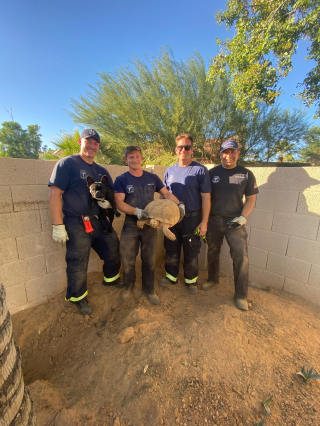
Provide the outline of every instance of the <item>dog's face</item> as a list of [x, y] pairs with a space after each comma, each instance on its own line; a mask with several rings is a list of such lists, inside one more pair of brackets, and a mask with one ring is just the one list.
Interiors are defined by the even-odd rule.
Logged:
[[106, 175], [101, 178], [101, 182], [94, 182], [93, 178], [91, 176], [87, 176], [87, 184], [89, 188], [91, 194], [94, 199], [103, 200], [104, 200], [106, 195], [108, 191], [108, 179]]

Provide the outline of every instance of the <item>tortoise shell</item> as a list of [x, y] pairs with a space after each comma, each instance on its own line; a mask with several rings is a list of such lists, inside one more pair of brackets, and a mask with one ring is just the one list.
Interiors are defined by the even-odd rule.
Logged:
[[158, 199], [149, 203], [144, 209], [149, 215], [149, 219], [155, 219], [161, 222], [168, 227], [172, 227], [178, 222], [180, 218], [180, 214], [178, 205], [174, 202], [170, 200], [162, 199]]

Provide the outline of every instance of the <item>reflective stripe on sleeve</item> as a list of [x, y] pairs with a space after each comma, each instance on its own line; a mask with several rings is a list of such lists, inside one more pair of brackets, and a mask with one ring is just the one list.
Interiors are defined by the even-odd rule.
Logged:
[[173, 277], [173, 276], [166, 272], [166, 277], [170, 279], [171, 281], [176, 282], [177, 280], [177, 278]]
[[119, 278], [120, 278], [120, 274], [118, 273], [117, 275], [111, 278], [108, 278], [104, 277], [104, 281], [107, 282], [112, 282]]
[[88, 292], [87, 290], [83, 295], [77, 298], [73, 297], [72, 297], [69, 299], [65, 298], [66, 301], [76, 302], [81, 300], [87, 296]]
[[190, 280], [185, 278], [185, 283], [188, 284], [193, 284], [197, 282], [197, 280], [198, 276], [195, 278]]

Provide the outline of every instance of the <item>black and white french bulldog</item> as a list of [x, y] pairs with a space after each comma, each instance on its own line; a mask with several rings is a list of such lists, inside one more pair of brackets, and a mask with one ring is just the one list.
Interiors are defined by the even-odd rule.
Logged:
[[[89, 188], [91, 196], [90, 208], [92, 208], [96, 201], [101, 201], [108, 200], [113, 208], [107, 209], [100, 208], [99, 213], [99, 219], [101, 220], [104, 231], [111, 232], [111, 229], [114, 218], [114, 215], [119, 218], [120, 214], [116, 209], [114, 197], [114, 193], [108, 184], [108, 177], [104, 175], [99, 182], [95, 182], [91, 176], [87, 176], [87, 184]], [[107, 216], [111, 225], [109, 229], [106, 227], [105, 220]]]

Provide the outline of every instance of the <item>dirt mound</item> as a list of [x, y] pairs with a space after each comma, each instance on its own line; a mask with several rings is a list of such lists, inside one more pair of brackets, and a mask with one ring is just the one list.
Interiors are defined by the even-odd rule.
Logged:
[[[233, 298], [233, 283], [227, 278], [222, 278], [217, 286], [208, 292], [201, 291], [191, 296], [181, 282], [168, 289], [155, 286], [162, 304], [153, 307], [142, 294], [139, 282], [131, 300], [126, 303], [121, 303], [121, 290], [101, 285], [101, 273], [90, 273], [89, 280], [90, 302], [95, 310], [91, 317], [82, 318], [70, 303], [64, 302], [64, 293], [38, 307], [15, 314], [13, 318], [15, 339], [22, 351], [24, 377], [38, 412], [39, 426], [108, 425], [116, 426], [167, 425], [255, 425], [266, 417], [266, 425], [292, 425], [301, 426], [320, 425], [320, 380], [307, 384], [296, 374], [303, 365], [320, 367], [320, 309], [295, 295], [249, 288], [250, 311], [244, 312], [235, 309]], [[270, 404], [271, 416], [267, 417], [263, 402], [273, 393], [273, 400]], [[131, 339], [125, 343], [120, 343], [125, 331]], [[156, 279], [163, 278], [163, 271], [159, 268]], [[205, 281], [205, 274], [199, 277], [200, 284]]]

